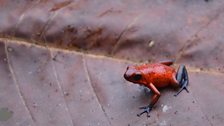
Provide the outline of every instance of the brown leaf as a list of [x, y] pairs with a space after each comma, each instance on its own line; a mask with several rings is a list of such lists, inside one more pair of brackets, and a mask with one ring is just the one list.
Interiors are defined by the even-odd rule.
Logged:
[[56, 3], [50, 11], [55, 11], [67, 6], [73, 2], [71, 1], [62, 1], [64, 2]]
[[[186, 59], [193, 60], [199, 60], [199, 61], [189, 65], [206, 68], [215, 66], [223, 72], [222, 58], [214, 56], [219, 52], [224, 52], [220, 49], [216, 49], [223, 44], [215, 38], [221, 38], [222, 29], [221, 26], [224, 1], [220, 0], [216, 0], [205, 2], [204, 0], [192, 1], [171, 1], [167, 0], [161, 1], [127, 1], [124, 2], [119, 0], [115, 1], [77, 1], [54, 1], [45, 0], [28, 2], [26, 1], [20, 1], [18, 5], [15, 2], [3, 0], [2, 4], [4, 5], [0, 12], [1, 21], [0, 26], [1, 29], [0, 34], [3, 36], [22, 38], [34, 43], [47, 44], [54, 47], [87, 51], [96, 54], [108, 55], [119, 58], [130, 59], [136, 61], [156, 61], [166, 59], [177, 59], [177, 62], [182, 62]], [[215, 63], [202, 62], [197, 57], [207, 52], [206, 56], [212, 59], [215, 59]], [[195, 45], [199, 45], [199, 47], [207, 47], [210, 49], [197, 49], [194, 52]], [[205, 38], [202, 36], [208, 36], [208, 33], [211, 37]], [[198, 54], [194, 56], [191, 56], [193, 52]], [[212, 33], [216, 33], [213, 40]], [[56, 11], [50, 11], [52, 8]], [[132, 51], [132, 55], [128, 54]], [[182, 59], [183, 56], [187, 58]], [[64, 9], [58, 9], [62, 7]], [[212, 50], [218, 50], [216, 52]]]
[[190, 61], [189, 64], [189, 65], [194, 66], [201, 68], [207, 69], [212, 68], [222, 72], [224, 72], [224, 63], [223, 65], [224, 59], [224, 50], [223, 48], [224, 46], [222, 34], [224, 31], [224, 26], [222, 25], [221, 25], [224, 20], [223, 15], [221, 12], [210, 24], [206, 29], [204, 29], [197, 34], [189, 43], [186, 47], [184, 51], [180, 57], [180, 62], [184, 63], [185, 62]]
[[220, 125], [223, 123], [224, 111], [222, 107], [224, 103], [219, 100], [223, 97], [224, 88], [222, 84], [223, 80], [221, 73], [210, 73], [206, 71], [199, 71], [194, 68], [188, 67], [190, 78], [190, 93], [183, 93], [177, 97], [172, 96], [175, 92], [171, 89], [161, 90], [162, 96], [151, 113], [151, 117], [149, 118], [143, 116], [140, 118], [135, 115], [141, 111], [137, 107], [146, 105], [150, 100], [150, 96], [144, 92], [144, 90], [137, 85], [131, 84], [123, 79], [123, 73], [127, 65], [134, 63], [100, 56], [88, 55], [81, 53], [73, 52], [51, 48], [47, 48], [31, 44], [27, 44], [21, 41], [14, 41], [2, 39], [0, 43], [1, 53], [0, 52], [1, 69], [0, 69], [2, 84], [1, 83], [0, 108], [7, 108], [13, 112], [13, 116], [6, 121], [1, 121], [0, 124], [9, 126], [18, 124], [21, 125], [44, 125], [48, 126], [75, 125], [110, 125], [108, 126], [117, 125]]
[[[30, 1], [22, 0], [18, 1], [0, 0], [0, 110], [0, 125], [7, 126], [65, 126], [79, 126], [98, 125], [107, 126], [124, 125], [128, 126], [137, 125], [153, 125], [157, 126], [172, 125], [210, 125], [221, 126], [224, 121], [224, 112], [222, 99], [224, 90], [223, 81], [224, 63], [223, 36], [223, 0], [196, 0], [174, 1], [166, 0], [132, 1], [128, 0], [124, 1], [119, 0], [111, 1], [100, 0], [96, 1], [90, 0], [66, 1], [50, 0]], [[189, 94], [184, 92], [178, 97], [173, 97], [175, 91], [171, 89], [161, 90], [162, 96], [151, 113], [149, 118], [143, 116], [140, 118], [135, 115], [141, 111], [137, 108], [146, 105], [150, 100], [150, 95], [137, 85], [131, 84], [122, 78], [127, 65], [142, 62], [155, 62], [165, 59], [176, 59], [175, 68], [180, 64], [186, 64], [190, 77]], [[129, 61], [120, 59], [129, 59]]]
[[0, 125], [4, 125], [11, 126], [18, 124], [19, 125], [25, 125], [23, 126], [33, 125], [32, 121], [28, 112], [27, 113], [27, 108], [24, 104], [24, 101], [21, 99], [22, 97], [20, 93], [18, 85], [15, 83], [13, 75], [11, 73], [7, 59], [7, 55], [5, 52], [5, 42], [4, 44], [1, 40], [0, 45], [0, 81], [1, 79], [0, 88], [0, 108], [7, 108], [11, 111], [13, 111], [13, 114], [11, 118], [10, 118], [5, 122], [0, 121]]

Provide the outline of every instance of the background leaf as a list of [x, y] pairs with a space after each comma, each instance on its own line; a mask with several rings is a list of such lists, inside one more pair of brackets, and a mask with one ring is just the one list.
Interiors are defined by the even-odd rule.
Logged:
[[[224, 112], [222, 99], [224, 95], [223, 62], [224, 55], [222, 34], [223, 30], [223, 8], [224, 2], [220, 0], [211, 0], [207, 2], [203, 0], [189, 0], [177, 1], [173, 0], [125, 1], [118, 0], [112, 1], [63, 1], [57, 0], [21, 1], [3, 0], [0, 3], [0, 80], [0, 110], [12, 114], [6, 119], [0, 121], [1, 126], [76, 126], [86, 126], [91, 125], [113, 126], [117, 125], [132, 126], [153, 125], [157, 126], [174, 125], [189, 125], [222, 126], [224, 118]], [[176, 59], [174, 67], [178, 67], [179, 64], [186, 64], [190, 77], [189, 94], [184, 92], [177, 97], [172, 97], [176, 90], [168, 89], [161, 90], [162, 96], [148, 118], [143, 115], [140, 119], [135, 115], [141, 111], [137, 108], [146, 105], [150, 100], [150, 94], [144, 91], [142, 87], [130, 83], [122, 78], [127, 65], [145, 62], [155, 62], [167, 59]]]

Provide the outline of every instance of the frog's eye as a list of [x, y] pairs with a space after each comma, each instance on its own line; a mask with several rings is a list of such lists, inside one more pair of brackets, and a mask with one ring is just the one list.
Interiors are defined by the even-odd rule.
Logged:
[[134, 75], [133, 79], [136, 81], [140, 80], [142, 77], [142, 75], [141, 74], [138, 74]]

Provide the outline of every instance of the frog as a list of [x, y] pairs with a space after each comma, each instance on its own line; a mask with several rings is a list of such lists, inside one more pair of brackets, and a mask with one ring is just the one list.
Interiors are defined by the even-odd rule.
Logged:
[[174, 65], [174, 60], [167, 60], [169, 61], [164, 61], [156, 63], [146, 63], [138, 65], [128, 65], [125, 72], [123, 76], [124, 76], [125, 80], [145, 87], [150, 89], [153, 93], [151, 101], [147, 106], [141, 107], [139, 108], [144, 110], [140, 113], [136, 115], [140, 117], [142, 114], [146, 113], [148, 118], [149, 117], [151, 116], [149, 114], [152, 109], [159, 99], [161, 95], [159, 89], [168, 87], [172, 87], [180, 90], [173, 96], [178, 96], [184, 89], [188, 94], [190, 90], [186, 89], [189, 84], [189, 79], [187, 70], [185, 65], [181, 64], [176, 71], [175, 68], [170, 65]]

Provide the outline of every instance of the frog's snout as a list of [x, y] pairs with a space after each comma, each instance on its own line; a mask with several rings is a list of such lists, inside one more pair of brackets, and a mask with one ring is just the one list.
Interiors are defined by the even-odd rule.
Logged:
[[124, 76], [124, 77], [128, 82], [132, 74], [131, 72], [133, 71], [130, 70], [130, 66], [127, 66], [127, 68], [123, 76]]
[[124, 77], [127, 81], [130, 76], [127, 75], [125, 71], [124, 76]]
[[128, 81], [130, 81], [131, 76], [134, 74], [135, 70], [133, 69], [129, 66], [128, 65], [127, 69], [124, 74], [124, 78]]

